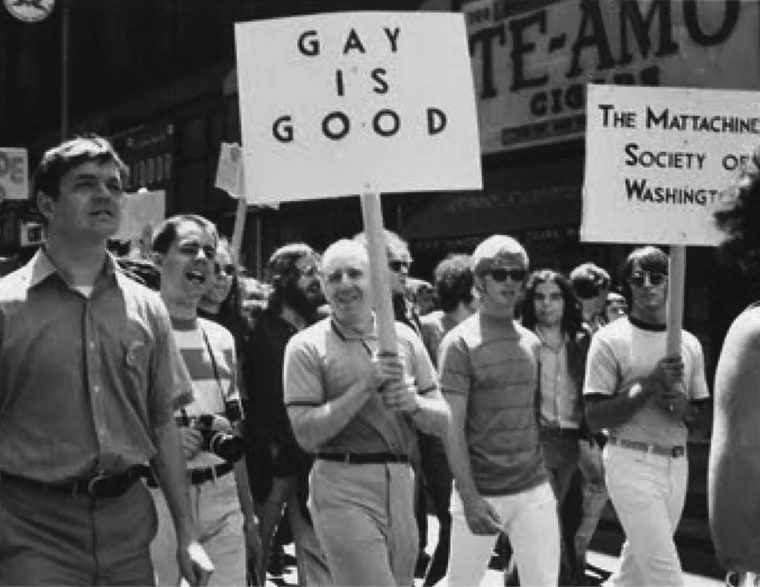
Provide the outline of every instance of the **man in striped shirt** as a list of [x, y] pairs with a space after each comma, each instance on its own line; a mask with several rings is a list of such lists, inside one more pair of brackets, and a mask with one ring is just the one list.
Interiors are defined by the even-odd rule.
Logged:
[[[235, 346], [232, 334], [219, 324], [197, 316], [198, 302], [211, 283], [218, 240], [217, 228], [209, 221], [197, 215], [179, 215], [166, 220], [158, 230], [153, 242], [154, 260], [161, 273], [161, 296], [169, 311], [175, 339], [193, 383], [193, 401], [174, 414], [179, 424], [188, 468], [191, 508], [200, 536], [200, 540], [216, 567], [210, 585], [246, 585], [246, 557], [243, 510], [252, 516], [252, 502], [245, 478], [242, 456], [242, 441], [234, 436], [233, 430], [241, 415], [237, 385]], [[163, 498], [157, 491], [154, 495], [159, 515], [159, 529], [151, 550], [158, 585], [176, 585], [179, 579], [174, 561], [175, 539]]]

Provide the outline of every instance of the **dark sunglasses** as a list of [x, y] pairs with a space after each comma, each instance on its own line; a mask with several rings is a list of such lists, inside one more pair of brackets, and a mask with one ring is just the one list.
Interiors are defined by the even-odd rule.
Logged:
[[659, 286], [663, 284], [667, 278], [667, 274], [659, 272], [641, 271], [636, 271], [628, 279], [629, 284], [636, 287], [642, 287], [647, 280], [653, 286]]
[[229, 264], [222, 266], [218, 264], [215, 264], [214, 269], [214, 274], [219, 275], [223, 273], [230, 277], [235, 275], [236, 269], [233, 264]]
[[401, 272], [402, 268], [408, 271], [410, 267], [411, 261], [393, 260], [388, 262], [388, 266], [392, 271], [397, 273]]
[[519, 282], [523, 281], [527, 275], [527, 269], [514, 269], [496, 268], [489, 271], [489, 272], [493, 280], [497, 282], [505, 282], [508, 276], [512, 281]]

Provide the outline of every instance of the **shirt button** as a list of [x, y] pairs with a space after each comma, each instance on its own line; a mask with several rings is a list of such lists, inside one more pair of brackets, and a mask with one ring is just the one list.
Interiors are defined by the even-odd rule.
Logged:
[[99, 393], [101, 391], [101, 387], [98, 385], [94, 385], [93, 388], [94, 393]]
[[96, 343], [93, 341], [89, 343], [89, 348], [94, 351], [96, 348]]
[[98, 429], [98, 435], [101, 437], [105, 436], [106, 432], [105, 428], [102, 428], [102, 427]]

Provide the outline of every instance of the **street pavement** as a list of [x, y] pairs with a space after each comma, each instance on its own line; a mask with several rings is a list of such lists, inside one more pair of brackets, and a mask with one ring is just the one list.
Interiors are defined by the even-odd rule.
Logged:
[[[618, 558], [596, 551], [590, 550], [588, 554], [588, 562], [592, 569], [586, 573], [590, 578], [594, 576], [593, 568], [600, 570], [600, 575], [607, 575], [613, 573], [618, 568]], [[287, 566], [281, 577], [268, 576], [266, 586], [271, 587], [297, 585], [297, 575], [295, 566]], [[690, 573], [685, 573], [685, 584], [689, 587], [719, 587], [723, 586], [723, 581], [712, 577]], [[488, 569], [480, 587], [502, 587], [504, 584], [503, 571]], [[437, 519], [433, 516], [428, 516], [428, 554], [436, 544], [438, 529]], [[293, 544], [285, 546], [286, 553], [293, 554]], [[448, 582], [445, 578], [437, 584], [441, 587], [448, 587]], [[415, 587], [422, 587], [422, 579], [415, 579]]]

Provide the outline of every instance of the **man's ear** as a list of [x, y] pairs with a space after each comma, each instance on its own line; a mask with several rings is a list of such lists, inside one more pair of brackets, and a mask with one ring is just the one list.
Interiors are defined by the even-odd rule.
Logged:
[[160, 269], [162, 267], [164, 259], [164, 255], [163, 254], [159, 252], [154, 251], [152, 252], [151, 253], [151, 259], [153, 263], [156, 267]]
[[38, 191], [36, 194], [36, 204], [38, 210], [49, 223], [55, 216], [56, 206], [55, 200], [42, 191]]
[[473, 276], [473, 286], [475, 290], [479, 293], [483, 293], [485, 289], [484, 286], [484, 281], [482, 277], [483, 276]]

